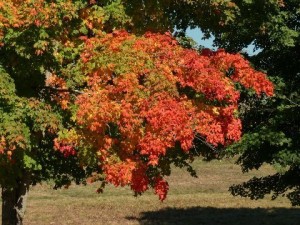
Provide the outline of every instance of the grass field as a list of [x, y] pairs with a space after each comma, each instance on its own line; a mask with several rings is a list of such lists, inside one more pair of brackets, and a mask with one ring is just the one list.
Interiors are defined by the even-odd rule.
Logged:
[[200, 161], [195, 162], [195, 167], [198, 172], [199, 178], [191, 178], [187, 172], [174, 168], [172, 176], [168, 179], [170, 186], [170, 191], [168, 197], [163, 203], [150, 191], [139, 197], [133, 197], [132, 192], [127, 188], [120, 188], [108, 187], [103, 194], [96, 194], [95, 191], [98, 186], [94, 184], [85, 187], [81, 186], [72, 186], [68, 189], [56, 190], [52, 190], [50, 186], [45, 185], [32, 188], [29, 199], [25, 221], [25, 225], [44, 225], [48, 224], [59, 225], [74, 224], [83, 225], [130, 224], [136, 224], [149, 225], [160, 224], [171, 225], [176, 224], [193, 225], [197, 224], [202, 225], [233, 225], [237, 224], [248, 225], [296, 225], [300, 224], [300, 208], [293, 208], [286, 199], [281, 198], [271, 202], [270, 197], [262, 200], [254, 201], [238, 197], [232, 197], [228, 191], [228, 187], [232, 184], [242, 182], [254, 175], [258, 176], [270, 173], [273, 171], [271, 167], [266, 166], [260, 171], [255, 171], [248, 174], [242, 174], [239, 167], [235, 165], [229, 160], [215, 161], [209, 163]]

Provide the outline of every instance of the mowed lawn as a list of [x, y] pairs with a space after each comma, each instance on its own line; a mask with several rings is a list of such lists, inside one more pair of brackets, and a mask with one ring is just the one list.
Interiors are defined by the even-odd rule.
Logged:
[[232, 160], [205, 162], [198, 160], [193, 164], [198, 172], [198, 178], [191, 177], [186, 171], [175, 168], [168, 180], [170, 187], [170, 191], [166, 200], [161, 203], [151, 190], [139, 197], [134, 197], [129, 188], [122, 188], [108, 187], [103, 194], [96, 194], [97, 184], [85, 186], [72, 186], [68, 189], [54, 190], [48, 185], [38, 186], [31, 189], [24, 225], [41, 225], [52, 224], [57, 225], [74, 224], [78, 225], [137, 224], [147, 225], [162, 224], [171, 225], [175, 224], [194, 225], [233, 225], [237, 224], [246, 225], [300, 225], [300, 208], [291, 207], [288, 201], [282, 198], [272, 201], [269, 195], [266, 199], [255, 201], [231, 196], [227, 188], [232, 184], [242, 182], [254, 175], [259, 176], [273, 172], [272, 168], [268, 166], [259, 171], [254, 171], [248, 174], [242, 174], [239, 166], [234, 165]]

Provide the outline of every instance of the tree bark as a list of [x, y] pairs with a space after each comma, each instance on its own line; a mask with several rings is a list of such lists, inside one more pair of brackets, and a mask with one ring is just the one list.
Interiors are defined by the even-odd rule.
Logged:
[[3, 187], [2, 188], [2, 225], [22, 225], [25, 212], [30, 183], [30, 178], [28, 174], [24, 174], [24, 176], [17, 182], [17, 186], [13, 188]]

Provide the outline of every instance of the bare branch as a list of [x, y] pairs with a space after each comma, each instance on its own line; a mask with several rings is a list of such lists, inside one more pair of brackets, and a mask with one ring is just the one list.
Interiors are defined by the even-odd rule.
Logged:
[[208, 147], [215, 152], [217, 152], [217, 149], [212, 145], [206, 141], [205, 140], [205, 139], [198, 134], [194, 137], [198, 140], [199, 140]]

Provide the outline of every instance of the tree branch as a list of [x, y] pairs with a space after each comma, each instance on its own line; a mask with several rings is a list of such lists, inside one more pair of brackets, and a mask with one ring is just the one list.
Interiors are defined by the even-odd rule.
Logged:
[[47, 89], [59, 92], [67, 92], [77, 94], [83, 94], [86, 93], [78, 90], [74, 90], [65, 88], [57, 88], [48, 86], [44, 86], [43, 89]]

